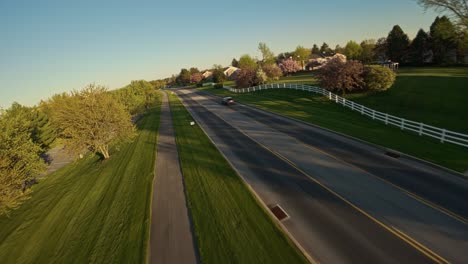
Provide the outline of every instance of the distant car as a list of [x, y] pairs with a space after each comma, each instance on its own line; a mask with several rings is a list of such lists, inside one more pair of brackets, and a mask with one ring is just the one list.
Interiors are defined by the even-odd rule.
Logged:
[[223, 98], [221, 103], [224, 105], [230, 105], [235, 103], [232, 97], [225, 97]]

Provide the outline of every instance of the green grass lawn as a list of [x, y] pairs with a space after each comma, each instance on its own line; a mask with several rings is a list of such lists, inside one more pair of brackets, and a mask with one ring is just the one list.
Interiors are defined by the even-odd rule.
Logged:
[[204, 90], [222, 96], [233, 96], [237, 101], [256, 106], [260, 108], [280, 114], [298, 119], [379, 145], [397, 150], [461, 172], [468, 170], [468, 149], [463, 147], [447, 143], [443, 144], [435, 139], [424, 136], [420, 136], [407, 131], [402, 131], [398, 128], [393, 126], [388, 126], [381, 122], [375, 121], [369, 118], [342, 106], [334, 103], [323, 97], [308, 92], [285, 89], [266, 90], [245, 94], [235, 94], [230, 92], [225, 89], [216, 89], [213, 88]]
[[159, 118], [159, 107], [144, 116], [138, 123], [138, 134], [133, 142], [120, 147], [120, 151], [114, 151], [110, 159], [102, 162], [94, 155], [90, 155], [53, 173], [33, 188], [32, 197], [19, 208], [11, 212], [10, 217], [0, 216], [0, 263], [145, 263], [149, 231], [150, 204]]
[[396, 81], [392, 88], [386, 91], [372, 94], [358, 94], [348, 95], [347, 98], [371, 108], [384, 112], [408, 119], [451, 130], [462, 133], [468, 134], [468, 67], [461, 68], [401, 68]]
[[281, 77], [278, 81], [274, 81], [271, 83], [298, 83], [303, 84], [316, 86], [318, 85], [318, 81], [315, 76], [315, 73], [311, 72], [298, 72], [290, 76], [285, 76]]
[[201, 257], [202, 263], [305, 263], [306, 259], [287, 238], [263, 209], [227, 162], [199, 127], [187, 125], [193, 119], [175, 95], [169, 95], [181, 165], [184, 177], [188, 202], [192, 215], [195, 233]]

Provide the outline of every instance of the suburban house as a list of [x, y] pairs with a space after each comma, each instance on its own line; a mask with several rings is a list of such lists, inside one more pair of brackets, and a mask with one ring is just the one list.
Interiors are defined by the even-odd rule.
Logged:
[[237, 75], [240, 70], [239, 68], [232, 66], [230, 66], [224, 69], [224, 73], [229, 80], [235, 80], [237, 76]]
[[336, 58], [341, 60], [346, 63], [347, 58], [345, 55], [338, 53], [331, 55], [332, 54], [311, 54], [311, 56], [308, 61], [306, 65], [306, 70], [311, 70], [318, 69], [322, 67], [328, 63], [331, 60]]
[[208, 80], [212, 79], [213, 72], [208, 70], [207, 70], [203, 72], [202, 75], [204, 80]]

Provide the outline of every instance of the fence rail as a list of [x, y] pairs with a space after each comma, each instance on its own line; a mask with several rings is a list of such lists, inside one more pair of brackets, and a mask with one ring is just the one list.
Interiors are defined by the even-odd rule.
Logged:
[[405, 119], [385, 113], [377, 111], [341, 97], [322, 88], [301, 84], [275, 83], [277, 84], [268, 84], [242, 89], [229, 88], [229, 91], [236, 93], [245, 93], [269, 89], [277, 89], [282, 88], [300, 90], [311, 92], [325, 96], [330, 100], [345, 107], [349, 108], [354, 111], [356, 111], [373, 119], [383, 122], [388, 125], [398, 126], [402, 130], [406, 130], [414, 132], [421, 136], [427, 136], [438, 139], [442, 143], [446, 142], [466, 147], [468, 147], [468, 135], [428, 125], [423, 123]]

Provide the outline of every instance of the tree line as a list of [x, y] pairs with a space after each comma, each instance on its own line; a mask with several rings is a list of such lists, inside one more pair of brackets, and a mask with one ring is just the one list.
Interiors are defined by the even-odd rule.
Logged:
[[133, 81], [128, 85], [120, 89], [109, 91], [103, 86], [92, 84], [81, 90], [57, 94], [33, 107], [23, 106], [15, 102], [8, 109], [0, 110], [0, 214], [6, 213], [20, 204], [23, 199], [27, 196], [29, 183], [34, 182], [36, 177], [45, 172], [48, 160], [46, 153], [50, 148], [57, 144], [57, 138], [66, 150], [78, 157], [79, 153], [92, 152], [101, 156], [104, 160], [110, 158], [111, 151], [110, 146], [130, 141], [135, 133], [135, 128], [132, 122], [132, 116], [139, 115], [154, 107], [159, 99], [158, 90], [166, 85], [165, 80], [146, 81], [145, 80]]
[[[468, 57], [468, 35], [467, 28], [459, 23], [453, 23], [448, 16], [435, 17], [435, 19], [428, 31], [420, 29], [412, 41], [398, 24], [393, 27], [386, 37], [379, 38], [378, 40], [368, 39], [359, 43], [352, 40], [348, 41], [344, 47], [337, 45], [333, 50], [325, 41], [320, 47], [314, 43], [311, 49], [298, 45], [294, 51], [281, 53], [276, 56], [265, 43], [259, 43], [258, 49], [261, 55], [259, 59], [246, 54], [242, 55], [239, 59], [233, 58], [231, 65], [240, 69], [235, 78], [237, 88], [241, 88], [259, 85], [271, 80], [276, 80], [283, 76], [307, 69], [311, 64], [310, 60], [314, 58], [329, 57], [338, 54], [344, 54], [348, 60], [356, 60], [366, 64], [384, 63], [390, 61], [399, 63], [403, 65], [437, 65], [466, 64]], [[183, 86], [194, 84], [200, 85], [208, 80], [217, 83], [216, 87], [222, 87], [227, 78], [224, 72], [225, 68], [220, 65], [215, 65], [210, 69], [201, 72], [198, 68], [182, 69], [178, 75], [168, 79], [168, 83], [172, 85], [176, 84]], [[213, 73], [208, 78], [202, 74], [207, 71]]]

